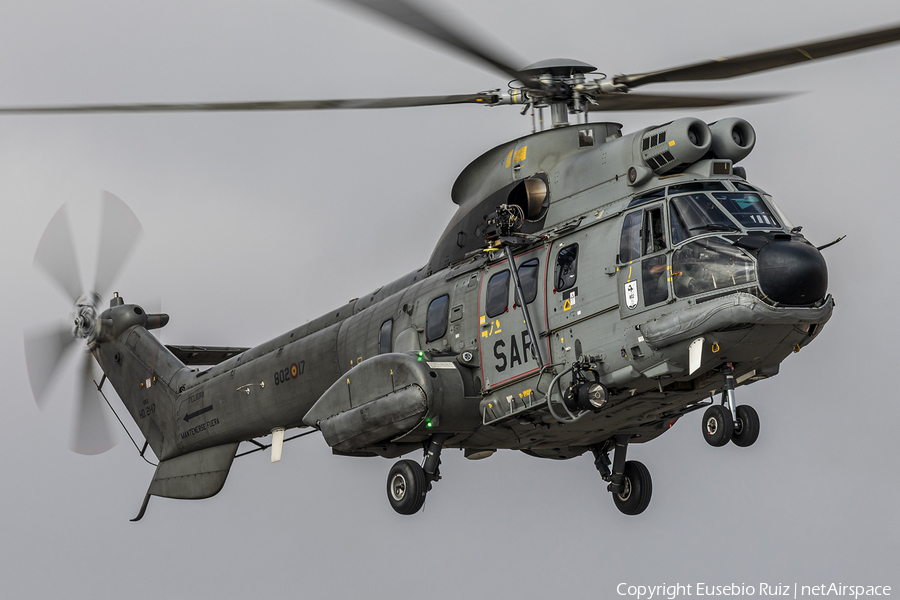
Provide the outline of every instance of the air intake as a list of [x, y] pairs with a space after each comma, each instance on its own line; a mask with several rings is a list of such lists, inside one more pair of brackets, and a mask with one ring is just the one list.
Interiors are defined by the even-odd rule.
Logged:
[[732, 163], [736, 163], [744, 158], [751, 152], [755, 145], [756, 138], [754, 128], [746, 121], [739, 118], [727, 118], [709, 125], [712, 136], [712, 152], [715, 158], [732, 160]]

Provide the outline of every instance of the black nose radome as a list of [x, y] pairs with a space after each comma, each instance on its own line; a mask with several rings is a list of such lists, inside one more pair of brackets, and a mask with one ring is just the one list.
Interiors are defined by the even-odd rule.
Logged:
[[778, 240], [770, 243], [761, 248], [758, 255], [758, 276], [761, 289], [768, 298], [780, 304], [792, 306], [810, 305], [824, 299], [827, 289], [827, 269], [825, 261], [821, 254], [814, 246], [799, 240]]

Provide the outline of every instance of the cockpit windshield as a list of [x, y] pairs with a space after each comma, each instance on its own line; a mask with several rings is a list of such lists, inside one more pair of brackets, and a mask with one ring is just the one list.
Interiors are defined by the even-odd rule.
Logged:
[[780, 226], [775, 217], [757, 193], [713, 193], [713, 195], [735, 219], [745, 227], [750, 228], [771, 228]]
[[[670, 200], [670, 218], [672, 230], [672, 243], [677, 244], [699, 233], [714, 231], [738, 231], [739, 229], [723, 212], [710, 197], [702, 193], [697, 193], [675, 197]], [[740, 196], [753, 194], [720, 194]]]

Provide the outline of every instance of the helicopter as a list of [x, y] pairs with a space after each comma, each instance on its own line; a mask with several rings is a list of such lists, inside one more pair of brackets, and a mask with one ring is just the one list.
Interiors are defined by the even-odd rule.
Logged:
[[[67, 290], [75, 305], [75, 338], [68, 327], [46, 338], [26, 338], [29, 373], [37, 398], [60, 353], [84, 340], [160, 462], [139, 515], [143, 515], [150, 497], [205, 498], [221, 490], [239, 444], [274, 432], [273, 461], [280, 452], [284, 431], [298, 426], [321, 432], [335, 454], [395, 458], [424, 450], [424, 465], [401, 459], [388, 474], [388, 498], [397, 513], [414, 514], [437, 479], [442, 448], [461, 448], [470, 459], [486, 458], [499, 449], [518, 449], [541, 458], [566, 459], [590, 452], [620, 511], [638, 515], [648, 506], [653, 487], [646, 466], [626, 459], [627, 445], [652, 440], [690, 411], [705, 409], [702, 434], [711, 445], [752, 445], [760, 428], [755, 410], [736, 403], [735, 388], [774, 376], [784, 358], [813, 341], [832, 314], [824, 259], [765, 192], [748, 182], [738, 163], [753, 149], [756, 135], [749, 123], [734, 118], [710, 124], [688, 117], [625, 135], [616, 124], [586, 122], [594, 111], [738, 104], [765, 98], [757, 96], [654, 96], [627, 92], [643, 84], [730, 77], [897, 41], [898, 28], [651, 73], [591, 80], [592, 65], [565, 59], [542, 61], [518, 71], [409, 4], [382, 1], [374, 7], [495, 66], [519, 82], [519, 86], [462, 96], [365, 100], [187, 105], [113, 105], [12, 109], [7, 112], [51, 112], [359, 108], [475, 103], [489, 106], [518, 105], [535, 112], [533, 133], [483, 153], [460, 174], [451, 194], [459, 208], [424, 267], [256, 348], [218, 348], [162, 345], [149, 333], [169, 320], [115, 296], [103, 312], [100, 300], [119, 270], [137, 221], [120, 201], [106, 197], [100, 275], [89, 293], [74, 286], [66, 260], [64, 212], [55, 217], [38, 247], [36, 262]], [[91, 451], [105, 445], [86, 415], [84, 436]], [[85, 377], [84, 411], [96, 410], [96, 391]], [[545, 109], [551, 118], [548, 129], [539, 128]]]

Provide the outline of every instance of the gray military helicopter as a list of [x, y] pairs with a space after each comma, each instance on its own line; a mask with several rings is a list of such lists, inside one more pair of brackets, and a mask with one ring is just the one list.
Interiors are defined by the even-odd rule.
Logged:
[[[94, 454], [110, 448], [110, 433], [100, 426], [108, 379], [145, 438], [142, 457], [149, 447], [160, 461], [136, 520], [143, 516], [151, 496], [200, 500], [219, 493], [243, 441], [279, 459], [284, 441], [320, 431], [335, 455], [392, 458], [423, 451], [423, 463], [401, 458], [386, 478], [389, 503], [400, 515], [417, 513], [437, 480], [443, 447], [459, 448], [473, 461], [510, 448], [539, 458], [566, 459], [590, 452], [620, 512], [636, 516], [646, 509], [653, 493], [650, 473], [641, 462], [625, 460], [629, 444], [654, 440], [687, 413], [703, 409], [702, 435], [710, 445], [753, 445], [761, 425], [753, 407], [736, 403], [735, 388], [776, 375], [783, 359], [812, 342], [833, 312], [822, 248], [810, 244], [766, 192], [749, 182], [739, 162], [753, 150], [756, 134], [748, 122], [734, 117], [709, 124], [695, 118], [681, 118], [624, 135], [619, 124], [587, 121], [590, 112], [722, 106], [772, 99], [771, 95], [655, 95], [630, 92], [641, 85], [730, 78], [900, 41], [900, 26], [795, 46], [635, 75], [593, 76], [595, 67], [570, 59], [545, 60], [519, 70], [497, 52], [403, 0], [351, 0], [498, 69], [514, 80], [505, 88], [464, 95], [345, 100], [192, 104], [102, 105], [4, 108], [2, 113], [206, 111], [383, 108], [453, 104], [516, 105], [531, 113], [532, 133], [489, 150], [466, 166], [451, 190], [458, 209], [423, 267], [254, 348], [163, 345], [150, 331], [166, 326], [169, 315], [152, 314], [114, 294], [105, 310], [102, 303], [142, 228], [123, 201], [105, 196], [96, 281], [89, 291], [82, 290], [64, 206], [52, 219], [38, 245], [34, 261], [63, 288], [75, 307], [67, 324], [25, 337], [29, 378], [39, 404], [66, 350], [85, 344], [75, 451]], [[91, 380], [89, 355], [102, 367], [103, 379]], [[308, 429], [286, 439], [290, 428]]]

